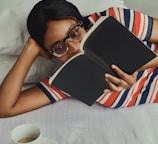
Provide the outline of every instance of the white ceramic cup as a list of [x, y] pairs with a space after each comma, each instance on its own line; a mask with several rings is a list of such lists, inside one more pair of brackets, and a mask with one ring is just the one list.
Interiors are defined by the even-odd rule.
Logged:
[[13, 131], [11, 133], [11, 138], [14, 143], [15, 144], [40, 144], [41, 137], [41, 133], [40, 129], [36, 126], [31, 124], [24, 124], [20, 125], [13, 129]]

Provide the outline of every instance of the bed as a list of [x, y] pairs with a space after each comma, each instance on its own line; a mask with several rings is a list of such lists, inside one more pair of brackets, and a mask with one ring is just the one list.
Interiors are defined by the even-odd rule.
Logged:
[[[158, 118], [158, 105], [156, 104], [143, 105], [129, 108], [119, 109], [111, 109], [105, 108], [97, 104], [95, 104], [90, 107], [81, 102], [77, 100], [72, 98], [73, 99], [64, 100], [37, 110], [20, 115], [9, 118], [0, 119], [0, 144], [12, 144], [10, 136], [12, 129], [18, 125], [26, 123], [30, 123], [39, 126], [41, 129], [43, 137], [51, 138], [55, 140], [60, 144], [157, 144], [158, 140], [158, 124], [157, 126]], [[26, 29], [26, 21], [27, 15], [30, 10], [35, 3], [40, 0], [29, 0], [25, 1], [19, 0], [15, 0], [11, 5], [9, 0], [0, 0], [0, 70], [0, 84], [12, 65], [13, 65], [29, 36]], [[50, 75], [57, 67], [53, 62], [39, 57], [35, 62], [31, 68], [25, 80], [24, 89], [25, 89], [35, 84], [46, 76]], [[123, 0], [97, 0], [97, 4], [95, 0], [69, 0], [77, 5], [83, 15], [85, 15], [94, 11], [99, 11], [107, 8], [111, 6], [122, 7], [126, 7], [123, 2]], [[89, 8], [85, 7], [89, 4]]]

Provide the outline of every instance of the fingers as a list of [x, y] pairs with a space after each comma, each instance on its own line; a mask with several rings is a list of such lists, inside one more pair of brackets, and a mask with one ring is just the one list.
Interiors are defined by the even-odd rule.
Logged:
[[115, 76], [109, 74], [105, 74], [105, 79], [107, 82], [109, 86], [111, 91], [115, 91], [115, 92], [117, 91], [118, 92], [123, 90], [124, 89], [132, 87], [135, 82], [136, 82], [137, 72], [134, 73], [130, 75], [124, 72], [118, 67], [116, 65], [112, 65], [112, 69], [116, 72], [119, 77], [115, 77]]
[[112, 67], [112, 68], [117, 74], [120, 78], [126, 81], [129, 81], [129, 75], [124, 72], [118, 67], [115, 65], [110, 66]]
[[114, 71], [116, 72], [120, 79], [121, 79], [127, 83], [128, 83], [128, 85], [132, 86], [136, 81], [136, 79], [138, 72], [134, 72], [133, 74], [128, 74], [124, 72], [118, 67], [115, 65], [113, 65], [111, 66]]
[[114, 76], [109, 74], [105, 74], [105, 78], [107, 82], [111, 82], [116, 84], [117, 85], [123, 85], [123, 80]]
[[[121, 91], [128, 86], [126, 84], [122, 79], [120, 79], [109, 74], [105, 74], [105, 79], [107, 82], [109, 86], [111, 91], [117, 92]], [[107, 93], [107, 90], [106, 91]]]

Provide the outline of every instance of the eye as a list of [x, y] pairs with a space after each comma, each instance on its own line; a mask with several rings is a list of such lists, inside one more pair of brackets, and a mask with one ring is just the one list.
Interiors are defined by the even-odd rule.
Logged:
[[79, 31], [80, 27], [79, 26], [75, 26], [70, 32], [69, 34], [69, 38], [73, 39], [74, 40], [78, 40], [79, 37], [80, 39], [80, 29]]
[[63, 42], [61, 41], [57, 43], [53, 48], [53, 52], [58, 53], [56, 54], [61, 54], [65, 52], [67, 48], [66, 44]]

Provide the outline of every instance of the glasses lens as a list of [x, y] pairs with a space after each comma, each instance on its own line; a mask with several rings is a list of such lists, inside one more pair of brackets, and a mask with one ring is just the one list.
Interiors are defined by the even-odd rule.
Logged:
[[59, 42], [58, 43], [54, 45], [53, 49], [53, 53], [59, 55], [65, 54], [65, 53], [67, 50], [67, 44], [65, 42], [61, 41]]
[[69, 38], [74, 41], [80, 41], [82, 38], [82, 31], [80, 26], [78, 25], [73, 28], [72, 29], [69, 33]]

